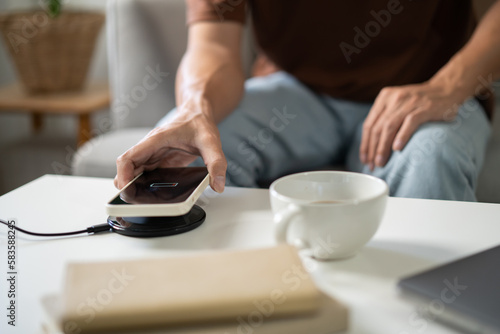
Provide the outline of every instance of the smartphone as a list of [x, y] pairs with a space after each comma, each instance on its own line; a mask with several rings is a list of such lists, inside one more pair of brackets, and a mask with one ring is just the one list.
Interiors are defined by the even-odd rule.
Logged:
[[146, 171], [136, 177], [130, 182], [112, 199], [107, 203], [106, 207], [107, 215], [119, 217], [146, 217], [169, 216], [180, 216], [189, 212], [197, 200], [209, 184], [209, 175], [206, 167], [184, 167], [182, 168], [161, 168], [150, 171]]

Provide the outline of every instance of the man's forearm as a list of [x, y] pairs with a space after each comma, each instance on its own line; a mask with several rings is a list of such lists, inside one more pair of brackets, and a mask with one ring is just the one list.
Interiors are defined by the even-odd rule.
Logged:
[[230, 22], [228, 27], [220, 23], [201, 23], [190, 27], [190, 32], [188, 48], [183, 58], [177, 74], [176, 85], [176, 101], [178, 107], [193, 99], [206, 99], [210, 104], [210, 108], [201, 111], [210, 111], [215, 121], [219, 122], [230, 113], [231, 113], [241, 100], [243, 93], [244, 76], [242, 68], [239, 42], [241, 26]]
[[500, 0], [498, 0], [492, 6], [480, 22], [469, 42], [439, 71], [438, 71], [430, 81], [441, 86], [451, 94], [456, 95], [459, 102], [462, 102], [471, 96], [478, 93], [478, 87], [484, 86], [482, 78], [489, 80], [497, 80], [500, 76]]

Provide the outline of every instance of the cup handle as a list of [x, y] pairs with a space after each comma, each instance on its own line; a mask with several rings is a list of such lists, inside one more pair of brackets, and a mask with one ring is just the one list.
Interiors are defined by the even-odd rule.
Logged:
[[[274, 216], [275, 228], [275, 240], [279, 243], [287, 243], [287, 233], [289, 225], [293, 219], [301, 213], [300, 207], [294, 204], [290, 204], [287, 208], [285, 208], [280, 211]], [[310, 246], [304, 239], [300, 238], [296, 238], [292, 243], [300, 252], [300, 254], [311, 257], [312, 253]]]
[[280, 211], [274, 216], [275, 230], [275, 240], [279, 243], [287, 243], [287, 233], [289, 225], [293, 219], [299, 214], [301, 210], [298, 206], [294, 204], [290, 204], [285, 208]]

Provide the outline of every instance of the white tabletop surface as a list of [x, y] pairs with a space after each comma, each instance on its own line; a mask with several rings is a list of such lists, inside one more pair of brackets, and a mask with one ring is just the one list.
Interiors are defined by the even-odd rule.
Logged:
[[[351, 259], [329, 262], [305, 261], [320, 288], [344, 302], [351, 310], [349, 333], [455, 333], [433, 320], [415, 321], [415, 306], [399, 297], [396, 283], [399, 278], [466, 255], [500, 244], [500, 205], [494, 204], [390, 198], [384, 219], [379, 230], [370, 243]], [[18, 272], [17, 327], [7, 326], [6, 310], [7, 302], [7, 286], [5, 277], [7, 273], [7, 227], [0, 227], [0, 333], [39, 333], [43, 312], [39, 299], [47, 294], [60, 293], [63, 285], [65, 265], [72, 261], [92, 261], [139, 258], [220, 249], [238, 249], [274, 246], [272, 218], [268, 190], [258, 189], [227, 188], [220, 196], [208, 189], [200, 202], [208, 214], [205, 223], [197, 229], [183, 235], [145, 239], [132, 238], [110, 233], [92, 236], [57, 238], [38, 238], [18, 234]], [[47, 175], [0, 197], [0, 219], [16, 218], [18, 226], [41, 232], [60, 232], [84, 228], [106, 222], [105, 204], [116, 192], [111, 179], [89, 178]]]

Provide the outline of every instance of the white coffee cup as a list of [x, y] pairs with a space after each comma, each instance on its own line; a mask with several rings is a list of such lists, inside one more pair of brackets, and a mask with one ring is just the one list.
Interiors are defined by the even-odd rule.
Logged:
[[293, 174], [280, 178], [272, 183], [270, 189], [271, 206], [274, 214], [275, 228], [275, 237], [278, 243], [288, 242], [306, 251], [316, 259], [327, 260], [346, 258], [352, 256], [371, 239], [377, 230], [383, 216], [389, 191], [386, 183], [381, 179], [368, 175], [358, 173], [337, 171], [317, 171]]

